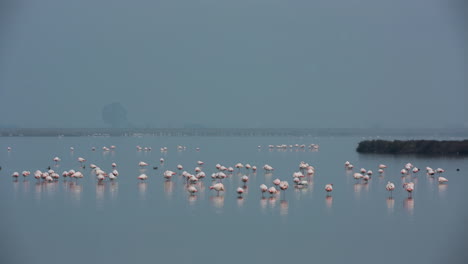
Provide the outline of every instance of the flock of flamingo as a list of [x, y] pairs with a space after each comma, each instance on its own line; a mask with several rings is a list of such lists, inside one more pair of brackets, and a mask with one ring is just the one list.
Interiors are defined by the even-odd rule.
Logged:
[[[198, 190], [196, 184], [207, 176], [203, 169], [204, 161], [197, 161], [197, 165], [194, 169], [194, 173], [190, 173], [185, 170], [183, 165], [179, 164], [173, 170], [165, 170], [162, 175], [169, 182], [173, 176], [179, 175], [185, 178], [186, 183], [185, 187], [187, 192], [192, 196], [197, 194]], [[242, 169], [256, 173], [257, 169], [256, 165], [238, 163], [233, 166], [226, 166], [219, 164], [215, 164], [216, 171], [211, 174], [212, 184], [208, 189], [216, 191], [218, 196], [226, 190], [224, 185], [223, 180], [231, 175], [236, 169], [240, 172]], [[296, 188], [306, 188], [309, 182], [303, 177], [315, 175], [315, 168], [302, 160], [299, 165], [298, 171], [292, 173], [293, 181]], [[117, 169], [117, 165], [114, 161], [111, 165], [112, 169], [110, 172], [106, 172], [98, 166], [94, 164], [88, 164], [99, 183], [106, 180], [113, 181], [117, 180], [119, 173]], [[286, 191], [289, 187], [288, 181], [277, 179], [271, 181], [272, 185], [269, 187], [265, 184], [260, 184], [259, 189], [263, 197], [265, 193], [269, 193], [271, 197]], [[420, 169], [408, 162], [400, 172], [402, 176], [403, 188], [410, 198], [415, 188], [415, 182], [406, 182], [406, 176], [410, 176], [419, 173]], [[59, 181], [60, 175], [49, 166], [46, 171], [36, 170], [33, 175], [38, 181], [49, 182]], [[357, 172], [353, 173], [353, 178], [357, 181], [361, 180], [367, 183], [372, 177], [373, 171], [362, 168]], [[426, 174], [433, 177], [437, 174], [437, 179], [440, 185], [448, 182], [447, 178], [440, 176], [445, 171], [441, 168], [434, 169], [426, 167]], [[67, 171], [63, 171], [61, 175], [64, 178], [80, 179], [84, 177], [83, 172], [72, 169]], [[249, 180], [249, 175], [242, 175], [240, 178], [244, 185], [239, 187], [235, 190], [240, 199], [245, 191]], [[11, 176], [16, 179], [21, 175], [26, 178], [32, 173], [26, 170], [21, 173], [15, 171]], [[385, 187], [390, 193], [390, 198], [395, 188], [395, 183], [388, 181]], [[328, 198], [333, 190], [333, 183], [327, 183], [324, 188]], [[275, 169], [266, 163], [263, 167], [264, 173], [270, 173]], [[387, 166], [381, 163], [378, 167], [378, 173], [382, 176]], [[139, 181], [144, 181], [148, 179], [148, 174], [142, 173], [136, 177]], [[344, 164], [346, 170], [352, 172], [354, 165], [347, 161]], [[78, 156], [77, 160], [81, 166], [84, 170], [86, 159]], [[141, 161], [137, 164], [141, 169], [149, 165], [147, 162]], [[137, 146], [137, 150], [151, 151], [151, 148]], [[57, 166], [61, 160], [58, 156], [52, 159], [56, 166]], [[270, 145], [269, 148], [273, 148], [277, 147], [282, 148], [289, 145]], [[108, 151], [117, 147], [112, 146], [109, 148], [103, 146], [103, 151]], [[185, 146], [178, 146], [177, 150], [186, 150]], [[318, 149], [318, 145], [312, 144], [308, 147]], [[302, 149], [305, 145], [290, 146]], [[160, 164], [164, 164], [165, 160], [161, 157]], [[163, 152], [168, 151], [166, 147], [160, 149]], [[152, 169], [156, 170], [159, 168], [155, 165]], [[8, 147], [8, 151], [11, 151], [11, 147]], [[74, 151], [73, 146], [69, 150]], [[92, 151], [97, 150], [93, 146]], [[199, 151], [199, 147], [195, 150]]]

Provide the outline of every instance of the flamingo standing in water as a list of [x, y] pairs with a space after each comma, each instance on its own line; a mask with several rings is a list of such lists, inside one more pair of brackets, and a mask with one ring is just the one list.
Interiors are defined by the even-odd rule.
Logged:
[[213, 190], [217, 191], [217, 195], [219, 196], [219, 192], [222, 191], [224, 192], [225, 191], [224, 186], [222, 183], [218, 183], [214, 184], [215, 185], [209, 187], [210, 191], [211, 190], [215, 189]]
[[58, 162], [59, 162], [62, 160], [58, 157], [54, 157], [53, 160], [57, 166]]
[[192, 196], [195, 195], [196, 191], [197, 193], [198, 191], [195, 186], [192, 185], [188, 187], [187, 190]]
[[138, 165], [141, 167], [149, 166], [148, 165], [148, 163], [141, 161], [140, 161]]
[[285, 191], [288, 189], [289, 185], [287, 181], [281, 181], [279, 185], [281, 191], [282, 190], [284, 194], [285, 196]]
[[148, 176], [146, 174], [142, 174], [137, 177], [138, 179], [143, 181], [146, 180], [147, 180]]
[[391, 182], [389, 180], [386, 186], [386, 190], [390, 192], [390, 197], [392, 197], [392, 193], [395, 188], [395, 185]]
[[449, 180], [444, 177], [440, 177], [442, 176], [438, 177], [438, 180], [439, 184], [444, 184], [442, 183], [449, 182], [447, 181]]
[[333, 184], [326, 184], [325, 187], [325, 191], [327, 192], [327, 196], [329, 196], [329, 193], [332, 192], [333, 188]]
[[263, 194], [268, 191], [268, 187], [264, 184], [262, 184], [261, 183], [260, 188], [262, 195], [263, 198]]
[[245, 175], [243, 176], [242, 176], [241, 180], [244, 184], [244, 186], [245, 186], [249, 179], [249, 177]]
[[244, 189], [240, 187], [238, 187], [236, 191], [239, 195], [239, 198], [242, 197], [243, 192], [244, 194]]
[[412, 182], [408, 182], [410, 183], [405, 183], [404, 182], [403, 187], [408, 193], [410, 198], [412, 195], [413, 190], [414, 192], [414, 183]]
[[79, 157], [78, 160], [80, 163], [82, 168], [84, 166], [83, 163], [87, 160], [81, 157]]

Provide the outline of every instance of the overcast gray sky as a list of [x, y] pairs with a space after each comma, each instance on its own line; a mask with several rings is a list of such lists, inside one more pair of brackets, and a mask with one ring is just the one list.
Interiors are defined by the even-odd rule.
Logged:
[[277, 0], [197, 1], [193, 0], [173, 1], [82, 0], [78, 1], [49, 0], [35, 1], [18, 0], [3, 3], [0, 31], [0, 126], [45, 127], [102, 127], [101, 108], [108, 103], [119, 102], [127, 109], [129, 121], [135, 126], [180, 127], [190, 123], [212, 127], [468, 127], [466, 68], [466, 23], [462, 9], [466, 7], [461, 1], [429, 0], [406, 1], [349, 0], [281, 1]]

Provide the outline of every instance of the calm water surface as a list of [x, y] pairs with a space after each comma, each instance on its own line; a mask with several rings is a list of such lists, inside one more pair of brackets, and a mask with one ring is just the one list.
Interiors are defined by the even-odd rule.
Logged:
[[[1, 216], [0, 263], [283, 263], [293, 261], [305, 263], [468, 263], [466, 256], [468, 199], [465, 188], [468, 184], [468, 158], [377, 155], [361, 155], [354, 151], [361, 138], [346, 137], [120, 137], [35, 138], [31, 137], [0, 138], [0, 208]], [[181, 163], [188, 172], [193, 173], [199, 159], [205, 163], [202, 168], [208, 177], [196, 185], [199, 190], [197, 196], [189, 196], [185, 189], [185, 180], [180, 176], [174, 176], [170, 182], [161, 177], [165, 169], [177, 171], [176, 166]], [[38, 182], [31, 174], [26, 180], [22, 176], [16, 181], [10, 176], [14, 172], [45, 170], [48, 165], [60, 174], [65, 170], [81, 170], [86, 176], [78, 181], [61, 179], [51, 183]], [[226, 192], [219, 195], [209, 189], [216, 163], [233, 166], [238, 162], [259, 166], [257, 173], [236, 169], [232, 176], [224, 180]], [[93, 163], [110, 173], [112, 162], [117, 162], [120, 175], [116, 181], [98, 183], [88, 166], [82, 170], [77, 160], [78, 156], [87, 159], [86, 165]], [[293, 188], [292, 175], [302, 160], [317, 168], [315, 175], [308, 178], [309, 186], [303, 189]], [[275, 178], [288, 181], [291, 185], [284, 196], [261, 195], [259, 185], [264, 183], [270, 186]], [[354, 171], [364, 168], [373, 170], [374, 174], [369, 183], [356, 182], [344, 168], [346, 159], [355, 165]], [[320, 144], [319, 151], [302, 150], [270, 151], [266, 146], [270, 144], [297, 144]], [[423, 171], [426, 166], [444, 168], [448, 184], [440, 185]], [[401, 177], [399, 172], [408, 161], [423, 170], [415, 176]], [[234, 190], [242, 185], [240, 175], [250, 175], [243, 198], [238, 198]], [[401, 186], [403, 180], [415, 182], [415, 191], [411, 199]], [[391, 199], [384, 186], [389, 180], [395, 182], [396, 188]], [[327, 197], [323, 187], [329, 182], [335, 185], [331, 196]], [[267, 163], [276, 168], [272, 174], [265, 174], [261, 168]], [[388, 166], [384, 175], [379, 176], [377, 172], [380, 162]], [[136, 178], [142, 171], [150, 177], [146, 182], [139, 182]], [[151, 164], [144, 171], [137, 166], [139, 160]], [[152, 151], [137, 151], [136, 145], [152, 147]], [[114, 151], [102, 152], [101, 147], [118, 146]], [[63, 160], [55, 167], [52, 158], [58, 156]], [[187, 149], [179, 152], [176, 145], [185, 145]], [[159, 148], [167, 146], [169, 151], [162, 153]], [[166, 159], [162, 165], [159, 161], [160, 157]]]

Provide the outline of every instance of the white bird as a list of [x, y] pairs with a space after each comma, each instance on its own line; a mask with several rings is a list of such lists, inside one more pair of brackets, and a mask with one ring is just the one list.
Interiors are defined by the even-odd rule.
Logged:
[[265, 184], [261, 184], [260, 186], [260, 190], [261, 190], [263, 196], [263, 192], [264, 193], [268, 191], [268, 188]]
[[383, 169], [387, 168], [387, 166], [383, 164], [380, 164], [379, 167], [379, 169]]
[[244, 186], [246, 184], [249, 179], [249, 177], [245, 175], [241, 177], [241, 181], [244, 182]]
[[19, 173], [18, 172], [14, 172], [12, 175], [12, 177], [17, 178], [19, 177]]
[[117, 167], [117, 164], [115, 162], [110, 165], [114, 168]]
[[275, 179], [273, 182], [274, 185], [278, 186], [281, 182], [279, 179]]
[[198, 192], [197, 188], [194, 186], [192, 185], [188, 187], [187, 190], [190, 194], [190, 195], [194, 195], [197, 191]]
[[120, 174], [119, 173], [118, 171], [114, 169], [112, 172], [112, 175], [116, 177]]
[[197, 164], [201, 166], [202, 165], [205, 163], [202, 161], [197, 161]]
[[405, 183], [404, 182], [403, 187], [408, 193], [410, 197], [411, 195], [414, 190], [414, 183], [412, 182], [408, 182], [410, 183]]
[[358, 180], [364, 177], [363, 176], [363, 175], [359, 173], [354, 173], [353, 176], [354, 179]]
[[244, 193], [244, 189], [240, 187], [238, 187], [236, 191], [239, 195], [239, 197]]
[[143, 180], [142, 181], [147, 179], [149, 177], [145, 174], [142, 174], [137, 177], [139, 180]]
[[112, 180], [113, 180], [117, 179], [116, 175], [114, 175], [113, 173], [109, 175], [109, 179]]
[[272, 195], [277, 193], [279, 191], [274, 187], [270, 187], [268, 190], [268, 192]]
[[215, 189], [213, 190], [217, 191], [217, 192], [219, 196], [219, 192], [222, 191], [224, 192], [225, 191], [224, 186], [222, 183], [218, 183], [214, 184], [215, 185], [209, 187], [210, 191], [211, 190]]
[[58, 157], [54, 157], [53, 160], [53, 161], [57, 163], [61, 161], [62, 160]]
[[394, 189], [395, 189], [395, 185], [391, 182], [389, 180], [386, 186], [386, 189], [388, 192], [389, 190], [391, 194], [389, 195], [391, 196]]
[[325, 187], [326, 192], [328, 193], [332, 192], [333, 188], [333, 184], [326, 184]]
[[444, 177], [438, 177], [438, 181], [441, 185], [442, 184], [446, 182], [449, 182], [447, 181], [449, 180]]
[[148, 163], [141, 161], [140, 161], [138, 165], [141, 167], [148, 166]]
[[281, 181], [279, 185], [280, 189], [284, 191], [288, 189], [289, 185], [287, 181]]
[[97, 180], [99, 181], [103, 181], [105, 178], [106, 177], [102, 174], [98, 174], [97, 176]]
[[177, 169], [180, 170], [184, 169], [183, 168], [183, 167], [180, 163], [178, 166], [177, 164]]

